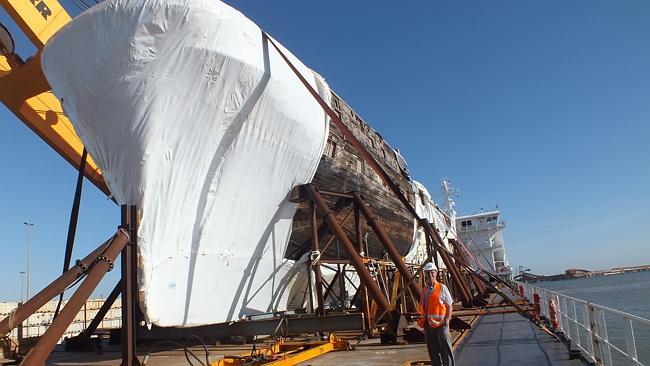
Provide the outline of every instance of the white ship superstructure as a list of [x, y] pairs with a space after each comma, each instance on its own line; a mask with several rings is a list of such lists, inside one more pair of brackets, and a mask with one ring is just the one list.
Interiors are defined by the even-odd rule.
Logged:
[[508, 279], [512, 276], [512, 272], [507, 260], [504, 242], [502, 232], [505, 227], [505, 221], [500, 220], [501, 211], [496, 210], [492, 211], [457, 217], [456, 222], [459, 238], [472, 250], [481, 268]]

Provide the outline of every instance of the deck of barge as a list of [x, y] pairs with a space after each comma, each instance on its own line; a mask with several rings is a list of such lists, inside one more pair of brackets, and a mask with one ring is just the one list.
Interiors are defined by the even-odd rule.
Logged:
[[518, 314], [514, 313], [504, 314], [487, 315], [480, 318], [474, 328], [456, 350], [456, 364], [463, 366], [533, 365], [546, 366], [569, 366], [586, 365], [581, 359], [570, 359], [567, 346]]
[[[554, 338], [526, 319], [518, 314], [504, 314], [486, 315], [477, 319], [472, 330], [462, 336], [458, 333], [454, 333], [455, 343], [456, 364], [460, 366], [470, 366], [479, 365], [483, 366], [518, 365], [570, 366], [585, 365], [580, 359], [570, 360], [566, 345]], [[300, 364], [315, 366], [339, 364], [351, 366], [362, 365], [405, 365], [428, 364], [428, 358], [425, 344], [415, 344], [388, 346], [379, 344], [378, 338], [360, 341], [350, 341], [355, 350], [349, 351], [332, 352]], [[85, 353], [53, 352], [46, 365], [57, 366], [102, 365], [120, 365], [120, 356], [119, 347], [106, 349], [103, 354]], [[188, 364], [181, 350], [167, 350], [154, 353], [146, 365], [160, 365], [179, 366]], [[251, 346], [209, 346], [213, 361], [219, 358], [224, 354], [241, 354], [250, 351]], [[199, 357], [203, 357], [203, 349], [199, 347], [191, 348]]]

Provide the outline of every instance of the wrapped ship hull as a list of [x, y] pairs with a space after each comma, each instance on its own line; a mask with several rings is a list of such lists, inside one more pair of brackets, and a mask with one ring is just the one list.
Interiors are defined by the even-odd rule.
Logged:
[[[84, 12], [59, 31], [43, 49], [42, 69], [88, 151], [102, 171], [109, 189], [118, 203], [137, 206], [140, 219], [138, 235], [138, 275], [139, 301], [148, 322], [161, 326], [194, 326], [238, 319], [242, 316], [286, 309], [295, 286], [305, 286], [304, 244], [307, 240], [305, 207], [289, 202], [289, 193], [294, 186], [314, 181], [321, 189], [362, 192], [382, 221], [401, 252], [405, 254], [412, 241], [413, 221], [380, 181], [329, 123], [327, 116], [277, 53], [270, 49], [265, 35], [254, 23], [224, 3], [193, 0], [108, 0]], [[394, 151], [339, 98], [332, 93], [322, 78], [284, 50], [319, 95], [343, 116], [345, 121], [410, 196], [410, 185]], [[381, 247], [370, 232], [366, 245], [371, 256], [381, 256]], [[331, 257], [342, 255], [334, 246], [325, 255]]]

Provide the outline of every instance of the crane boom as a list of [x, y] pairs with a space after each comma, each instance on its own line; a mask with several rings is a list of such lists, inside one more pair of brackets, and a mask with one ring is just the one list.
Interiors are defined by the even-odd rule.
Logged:
[[[72, 19], [57, 0], [0, 0], [0, 4], [14, 20], [39, 51], [25, 62], [13, 55], [0, 55], [0, 99], [6, 107], [65, 159], [78, 169], [84, 146], [74, 129], [70, 121], [65, 115], [58, 99], [53, 93], [43, 74], [40, 63], [40, 51], [50, 37]], [[84, 173], [87, 178], [106, 194], [110, 194], [99, 168], [89, 155]]]
[[21, 29], [39, 50], [43, 47], [49, 38], [72, 19], [58, 1], [54, 0], [0, 0], [0, 3]]

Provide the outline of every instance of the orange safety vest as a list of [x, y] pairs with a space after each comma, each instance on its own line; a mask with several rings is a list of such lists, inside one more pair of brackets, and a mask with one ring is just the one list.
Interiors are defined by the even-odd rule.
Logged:
[[419, 327], [424, 327], [425, 323], [428, 323], [430, 328], [438, 328], [443, 324], [447, 311], [446, 306], [440, 299], [440, 293], [442, 288], [442, 284], [436, 281], [432, 292], [430, 287], [426, 287], [421, 300], [420, 309], [421, 318], [417, 320]]

